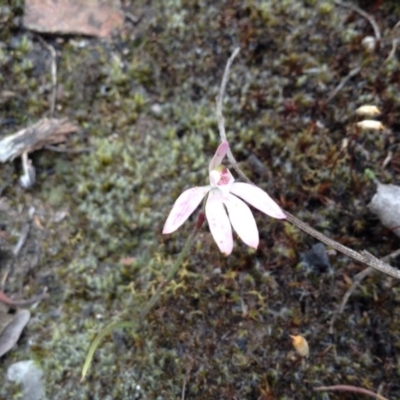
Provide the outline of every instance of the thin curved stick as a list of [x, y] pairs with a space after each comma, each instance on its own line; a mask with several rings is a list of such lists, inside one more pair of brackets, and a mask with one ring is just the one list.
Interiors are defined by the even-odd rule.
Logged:
[[335, 385], [333, 386], [325, 386], [313, 388], [314, 391], [344, 391], [348, 392], [359, 393], [371, 396], [378, 400], [390, 400], [378, 394], [373, 392], [367, 389], [362, 388], [350, 385]]
[[332, 100], [338, 93], [347, 83], [350, 79], [356, 75], [361, 71], [361, 67], [357, 67], [353, 69], [352, 69], [347, 76], [342, 79], [341, 81], [331, 93], [328, 97], [326, 101], [326, 103], [328, 103], [332, 101]]
[[394, 31], [400, 26], [400, 21], [396, 23], [392, 30], [392, 38], [393, 36], [392, 43], [392, 48], [388, 56], [385, 61], [386, 62], [387, 62], [393, 58], [396, 52], [397, 46], [400, 41], [400, 39], [396, 38], [395, 35]]
[[[400, 279], [400, 270], [399, 270], [380, 260], [367, 251], [365, 250], [358, 252], [343, 245], [338, 242], [327, 237], [307, 224], [297, 218], [288, 212], [284, 210], [288, 221], [303, 231], [336, 250], [357, 261], [395, 278]], [[226, 135], [222, 110], [222, 106], [223, 98], [229, 75], [230, 68], [233, 61], [239, 51], [237, 47], [227, 62], [225, 69], [217, 100], [217, 117], [220, 137], [222, 141], [227, 140]], [[247, 182], [251, 184], [253, 183], [251, 182], [237, 164], [237, 162], [229, 150], [228, 156], [233, 166], [240, 176]]]
[[[375, 269], [371, 267], [368, 267], [362, 271], [358, 273], [354, 276], [352, 285], [351, 286], [344, 295], [341, 303], [334, 314], [330, 322], [329, 334], [333, 334], [333, 327], [336, 321], [338, 315], [342, 313], [349, 299], [354, 292], [364, 279], [368, 276], [372, 274]], [[400, 255], [400, 249], [399, 249], [386, 256], [382, 258], [383, 261], [387, 262], [391, 259], [395, 258]]]
[[57, 93], [57, 56], [56, 51], [53, 46], [52, 46], [45, 41], [41, 36], [38, 36], [39, 39], [43, 46], [50, 52], [51, 56], [51, 72], [52, 86], [52, 90], [50, 104], [50, 117], [53, 117], [55, 110], [56, 101]]
[[287, 217], [287, 220], [291, 222], [300, 229], [324, 243], [345, 255], [357, 261], [395, 278], [400, 279], [400, 270], [399, 270], [380, 260], [373, 256], [372, 254], [365, 250], [361, 251], [360, 253], [343, 245], [336, 241], [332, 240], [302, 221], [298, 219], [286, 211], [284, 211]]
[[381, 40], [381, 34], [378, 26], [374, 18], [366, 12], [360, 8], [355, 5], [351, 4], [345, 3], [339, 0], [334, 0], [335, 3], [340, 6], [344, 7], [349, 8], [356, 12], [362, 16], [369, 22], [373, 29], [376, 40], [379, 41]]

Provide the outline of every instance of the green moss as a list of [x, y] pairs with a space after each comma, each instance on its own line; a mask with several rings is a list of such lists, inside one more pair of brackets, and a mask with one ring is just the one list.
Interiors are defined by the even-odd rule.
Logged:
[[[233, 66], [224, 105], [227, 132], [233, 152], [248, 175], [286, 209], [342, 243], [383, 256], [396, 248], [396, 238], [382, 229], [365, 207], [375, 188], [369, 172], [384, 182], [397, 182], [398, 156], [383, 169], [382, 164], [395, 138], [398, 109], [398, 78], [396, 57], [385, 63], [390, 48], [385, 43], [393, 24], [386, 4], [374, 15], [384, 37], [380, 51], [367, 55], [359, 42], [372, 32], [366, 20], [326, 1], [231, 1], [219, 5], [211, 1], [153, 3], [151, 13], [145, 0], [126, 5], [131, 13], [144, 16], [137, 26], [127, 24], [120, 37], [108, 42], [70, 37], [57, 41], [58, 85], [56, 116], [73, 118], [83, 129], [68, 139], [67, 148], [91, 150], [83, 153], [57, 153], [43, 150], [33, 155], [39, 182], [29, 193], [18, 188], [19, 161], [5, 165], [0, 173], [4, 215], [9, 234], [1, 244], [6, 254], [17, 241], [29, 208], [34, 204], [43, 230], [35, 223], [7, 289], [8, 293], [33, 293], [48, 285], [50, 298], [32, 311], [34, 316], [19, 346], [6, 357], [1, 372], [16, 359], [33, 358], [42, 366], [48, 398], [133, 398], [142, 390], [145, 398], [180, 398], [186, 376], [186, 398], [277, 398], [309, 399], [314, 385], [348, 383], [373, 387], [374, 382], [386, 382], [387, 397], [399, 398], [397, 360], [399, 321], [396, 314], [399, 290], [388, 290], [378, 274], [363, 282], [336, 323], [335, 336], [327, 335], [327, 325], [347, 288], [348, 280], [362, 268], [337, 255], [330, 257], [333, 275], [297, 267], [300, 254], [315, 242], [286, 222], [274, 221], [255, 211], [260, 234], [260, 249], [250, 252], [235, 235], [234, 252], [228, 259], [219, 254], [207, 227], [199, 234], [189, 257], [138, 334], [125, 329], [103, 340], [86, 382], [76, 385], [90, 340], [110, 321], [134, 319], [166, 273], [193, 225], [192, 219], [172, 235], [162, 236], [160, 232], [173, 202], [185, 188], [207, 184], [208, 163], [218, 143], [215, 99], [227, 57], [237, 44], [242, 49]], [[1, 41], [15, 47], [0, 46], [3, 88], [18, 94], [4, 104], [2, 119], [14, 121], [3, 129], [7, 135], [48, 115], [50, 73], [47, 50], [28, 32], [20, 33], [16, 24], [22, 13], [22, 2], [13, 1], [11, 11], [2, 13]], [[383, 135], [359, 134], [354, 128], [354, 110], [363, 103], [374, 103], [384, 110], [381, 121], [390, 128]], [[307, 332], [312, 357], [302, 368], [293, 363], [289, 335]], [[357, 64], [363, 68], [327, 104], [326, 99]], [[0, 388], [0, 397], [18, 396], [18, 388], [9, 382]], [[30, 269], [34, 253], [40, 247], [40, 263]], [[346, 138], [348, 147], [340, 150]]]

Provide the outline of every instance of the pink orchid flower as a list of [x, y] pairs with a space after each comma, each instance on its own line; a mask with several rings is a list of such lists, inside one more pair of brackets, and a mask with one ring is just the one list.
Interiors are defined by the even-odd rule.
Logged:
[[241, 240], [249, 246], [256, 249], [259, 243], [259, 235], [255, 220], [249, 207], [243, 200], [264, 213], [275, 218], [282, 219], [286, 218], [285, 214], [266, 192], [256, 186], [246, 183], [236, 182], [228, 169], [221, 163], [230, 148], [228, 142], [224, 141], [219, 146], [209, 165], [209, 176], [210, 184], [207, 186], [190, 188], [182, 193], [175, 202], [163, 228], [163, 234], [172, 233], [182, 225], [200, 204], [204, 197], [208, 194], [205, 210], [207, 220], [213, 237], [222, 253], [228, 255], [232, 253], [233, 243], [231, 224]]

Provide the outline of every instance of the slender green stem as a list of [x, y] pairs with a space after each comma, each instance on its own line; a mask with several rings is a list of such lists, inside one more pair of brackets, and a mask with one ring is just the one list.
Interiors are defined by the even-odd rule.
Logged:
[[[164, 288], [167, 286], [178, 270], [191, 247], [194, 241], [196, 235], [200, 229], [202, 224], [202, 220], [201, 223], [197, 222], [194, 228], [188, 238], [181, 252], [164, 280], [159, 286], [156, 291], [152, 296], [140, 314], [140, 318], [141, 324], [154, 306], [158, 301]], [[199, 218], [204, 218], [203, 216]]]
[[93, 341], [90, 346], [86, 357], [84, 365], [82, 369], [81, 378], [80, 382], [83, 382], [89, 369], [95, 352], [103, 338], [109, 334], [111, 334], [113, 330], [120, 328], [135, 328], [137, 321], [115, 321], [109, 324], [98, 333]]
[[81, 382], [84, 380], [89, 369], [96, 350], [105, 336], [106, 336], [116, 329], [123, 328], [133, 328], [134, 332], [138, 332], [142, 326], [144, 320], [151, 310], [157, 303], [163, 290], [168, 284], [174, 276], [188, 253], [194, 241], [196, 235], [199, 231], [204, 221], [204, 205], [203, 207], [195, 226], [188, 238], [182, 250], [163, 282], [159, 286], [148, 302], [146, 304], [139, 316], [139, 324], [137, 320], [129, 321], [117, 321], [109, 324], [98, 333], [89, 348], [82, 371], [81, 378]]

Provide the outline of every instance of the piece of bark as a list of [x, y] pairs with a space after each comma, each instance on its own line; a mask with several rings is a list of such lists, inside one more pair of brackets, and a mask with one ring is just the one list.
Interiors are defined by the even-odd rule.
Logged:
[[11, 161], [25, 153], [29, 153], [42, 148], [47, 145], [51, 145], [60, 143], [66, 141], [68, 135], [79, 130], [78, 126], [66, 119], [51, 119], [45, 118], [30, 126], [23, 129], [12, 135], [5, 138], [0, 141], [0, 162]]
[[78, 34], [101, 37], [103, 38], [108, 37], [117, 29], [122, 27], [124, 22], [124, 17], [120, 7], [120, 1], [116, 0], [64, 0], [60, 1], [50, 0], [25, 0], [23, 24], [26, 28], [40, 32], [55, 34]]

